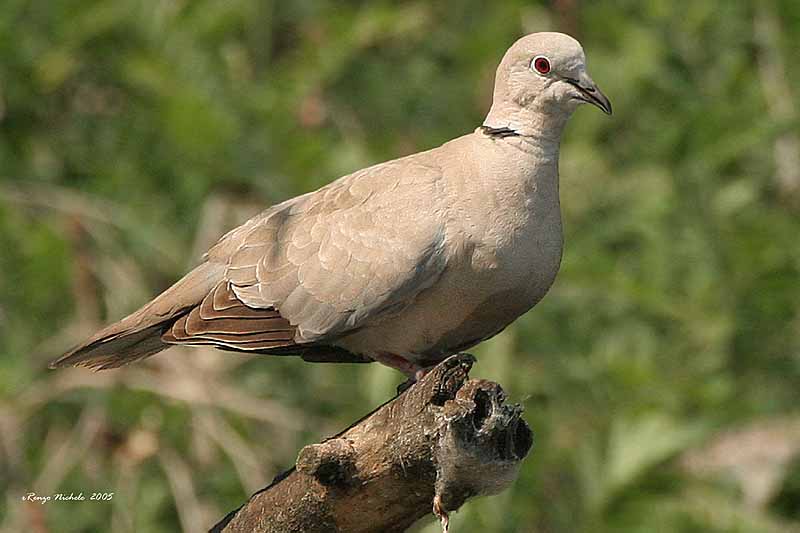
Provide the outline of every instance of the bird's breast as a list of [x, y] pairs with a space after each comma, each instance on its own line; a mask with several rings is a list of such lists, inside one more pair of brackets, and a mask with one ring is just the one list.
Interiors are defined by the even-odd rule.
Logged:
[[446, 238], [442, 253], [446, 256], [444, 271], [433, 285], [423, 291], [398, 312], [364, 328], [340, 342], [343, 346], [357, 353], [390, 352], [418, 362], [433, 363], [458, 350], [465, 349], [496, 334], [532, 307], [542, 298], [554, 281], [561, 260], [562, 238], [556, 164], [551, 161], [544, 165], [522, 165], [500, 153], [504, 158], [483, 157], [475, 164], [492, 166], [492, 172], [472, 172], [472, 179], [461, 179], [457, 176], [448, 182], [448, 193], [443, 197], [440, 212], [445, 213]]
[[419, 313], [417, 344], [410, 350], [433, 360], [493, 336], [531, 308], [544, 296], [554, 281], [559, 268], [562, 252], [562, 229], [557, 187], [538, 186], [499, 187], [483, 196], [483, 206], [472, 206], [469, 224], [462, 226], [461, 245], [450, 261], [441, 281], [417, 299], [413, 313]]
[[[515, 308], [524, 307], [523, 312], [538, 301], [553, 283], [560, 264], [563, 240], [559, 206], [557, 199], [550, 205], [527, 206], [523, 210], [508, 214], [504, 220], [500, 215], [473, 246], [470, 261], [471, 275], [485, 282], [475, 288], [488, 300], [483, 303], [502, 305], [505, 301]], [[497, 302], [490, 299], [497, 294]]]
[[[530, 174], [515, 175], [511, 170], [507, 179], [500, 178], [495, 183], [481, 184], [481, 194], [473, 197], [472, 211], [483, 219], [479, 223], [463, 227], [467, 249], [472, 251], [467, 263], [475, 275], [487, 276], [492, 280], [490, 285], [504, 289], [522, 289], [529, 286], [550, 286], [559, 267], [563, 244], [558, 185], [557, 167], [547, 165], [536, 169]], [[483, 202], [475, 202], [475, 198], [482, 198]]]

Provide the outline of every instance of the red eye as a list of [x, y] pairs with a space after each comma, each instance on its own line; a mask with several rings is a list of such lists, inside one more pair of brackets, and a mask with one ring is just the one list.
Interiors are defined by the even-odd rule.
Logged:
[[538, 56], [534, 58], [532, 63], [534, 68], [538, 73], [543, 74], [547, 74], [551, 71], [551, 66], [549, 61], [546, 57], [542, 56]]

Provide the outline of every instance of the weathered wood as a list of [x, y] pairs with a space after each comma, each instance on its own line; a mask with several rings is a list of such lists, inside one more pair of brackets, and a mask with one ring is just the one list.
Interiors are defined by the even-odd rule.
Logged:
[[211, 531], [231, 533], [341, 532], [356, 533], [403, 531], [436, 507], [445, 524], [446, 513], [457, 509], [470, 497], [497, 493], [507, 487], [517, 475], [519, 466], [532, 444], [531, 432], [521, 417], [522, 407], [504, 404], [505, 394], [498, 384], [483, 380], [468, 380], [468, 373], [474, 360], [469, 354], [458, 354], [441, 363], [416, 384], [333, 438], [305, 447], [300, 451], [295, 468], [278, 477], [272, 484], [253, 495], [247, 503], [221, 520]]

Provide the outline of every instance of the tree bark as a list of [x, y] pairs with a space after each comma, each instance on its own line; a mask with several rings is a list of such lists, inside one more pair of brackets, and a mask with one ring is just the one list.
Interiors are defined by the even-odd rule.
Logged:
[[304, 447], [299, 453], [295, 468], [277, 477], [269, 486], [254, 494], [243, 506], [227, 515], [210, 531], [231, 533], [342, 532], [350, 533], [401, 532], [432, 511], [439, 516], [446, 530], [448, 512], [457, 510], [469, 497], [499, 493], [515, 479], [521, 462], [532, 446], [532, 436], [527, 424], [521, 419], [522, 407], [504, 404], [505, 394], [498, 384], [484, 380], [467, 380], [474, 358], [469, 354], [458, 354], [443, 361], [418, 382], [335, 437]]

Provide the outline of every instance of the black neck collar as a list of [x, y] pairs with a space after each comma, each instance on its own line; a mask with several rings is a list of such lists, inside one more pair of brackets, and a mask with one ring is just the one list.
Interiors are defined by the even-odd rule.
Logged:
[[502, 138], [516, 136], [520, 136], [521, 134], [515, 130], [508, 127], [503, 127], [497, 128], [485, 125], [482, 125], [480, 128], [483, 133], [491, 137]]

